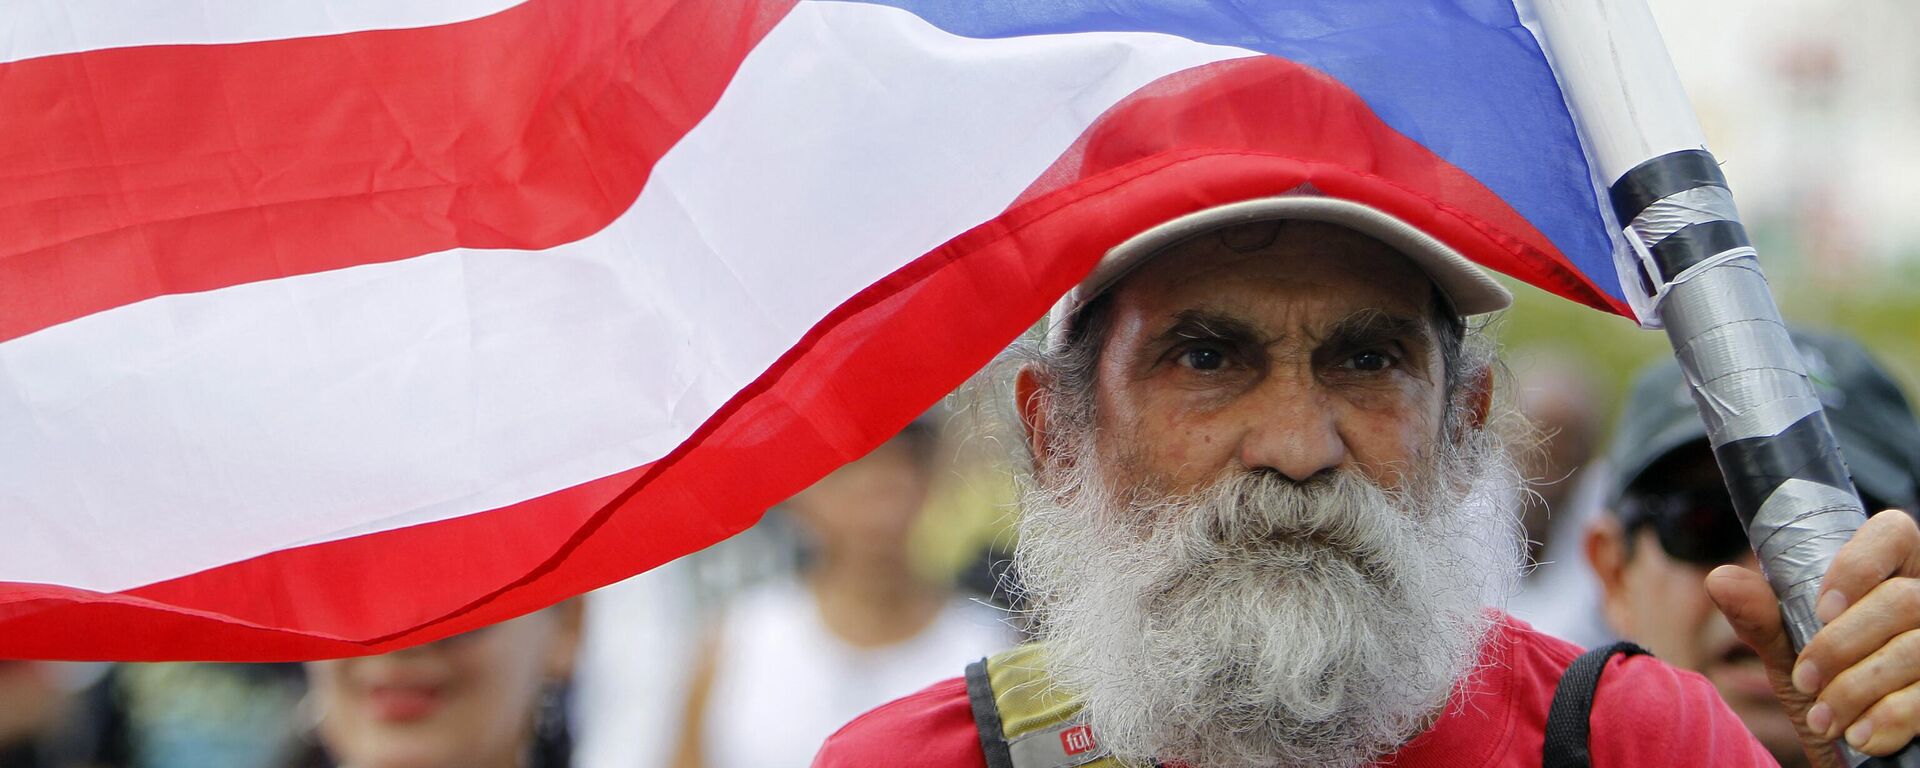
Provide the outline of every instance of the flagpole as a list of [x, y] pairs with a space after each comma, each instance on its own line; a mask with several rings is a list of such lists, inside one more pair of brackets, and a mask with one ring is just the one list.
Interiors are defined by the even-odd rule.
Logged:
[[[1731, 191], [1710, 152], [1645, 0], [1534, 0], [1520, 3], [1556, 70], [1598, 182], [1609, 192], [1601, 207], [1614, 217], [1617, 267], [1637, 314], [1664, 327], [1707, 427], [1708, 437], [1750, 541], [1777, 596], [1795, 650], [1802, 648], [1822, 626], [1813, 611], [1822, 578], [1837, 552], [1865, 520], [1865, 513], [1801, 358], [1792, 343], [1734, 205]], [[1872, 759], [1839, 744], [1848, 765], [1895, 765], [1920, 768], [1920, 749], [1910, 746], [1891, 758]]]

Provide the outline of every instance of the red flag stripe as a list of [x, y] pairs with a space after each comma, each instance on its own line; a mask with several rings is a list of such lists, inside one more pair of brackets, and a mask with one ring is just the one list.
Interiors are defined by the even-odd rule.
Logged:
[[[150, 46], [59, 55], [0, 65], [0, 203], [0, 342], [101, 310], [154, 297], [398, 259], [459, 247], [539, 249], [579, 239], [604, 227], [635, 200], [656, 160], [712, 108], [742, 59], [791, 6], [793, 0], [622, 1], [618, 0], [533, 0], [492, 16], [443, 26], [216, 46]], [[674, 78], [638, 76], [671, 68]]]

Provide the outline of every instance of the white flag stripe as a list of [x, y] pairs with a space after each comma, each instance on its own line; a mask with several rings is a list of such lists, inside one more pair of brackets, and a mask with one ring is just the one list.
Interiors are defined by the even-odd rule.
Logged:
[[[1108, 107], [1148, 82], [1181, 69], [1255, 53], [1148, 33], [1107, 33], [982, 40], [952, 36], [899, 9], [856, 3], [803, 3], [751, 54], [713, 112], [662, 159], [634, 207], [591, 238], [541, 252], [454, 250], [402, 261], [148, 300], [0, 343], [0, 505], [36, 529], [0, 539], [0, 581], [44, 582], [107, 591], [130, 588], [289, 547], [461, 516], [516, 503], [650, 462], [670, 451], [837, 305], [903, 264], [1004, 209]], [[819, 153], [829, 140], [849, 153]]]
[[241, 43], [333, 35], [373, 30], [418, 28], [455, 23], [487, 16], [520, 4], [527, 0], [195, 0], [191, 3], [156, 0], [6, 0], [0, 3], [0, 63], [92, 50], [153, 45]]

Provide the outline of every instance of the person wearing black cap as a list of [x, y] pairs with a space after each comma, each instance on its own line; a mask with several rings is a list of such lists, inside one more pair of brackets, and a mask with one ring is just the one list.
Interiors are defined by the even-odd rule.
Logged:
[[[1791, 720], [1776, 699], [1776, 687], [1791, 687], [1790, 680], [1770, 680], [1766, 668], [1715, 607], [1703, 584], [1710, 569], [1731, 563], [1753, 568], [1756, 564], [1710, 449], [1705, 429], [1676, 364], [1669, 362], [1648, 369], [1636, 379], [1609, 452], [1615, 469], [1609, 514], [1594, 522], [1586, 534], [1585, 553], [1604, 590], [1603, 611], [1612, 629], [1672, 664], [1703, 673], [1783, 766], [1806, 765], [1807, 759]], [[1920, 488], [1920, 430], [1907, 399], [1889, 375], [1855, 341], [1798, 330], [1792, 332], [1867, 509], [1915, 510]]]

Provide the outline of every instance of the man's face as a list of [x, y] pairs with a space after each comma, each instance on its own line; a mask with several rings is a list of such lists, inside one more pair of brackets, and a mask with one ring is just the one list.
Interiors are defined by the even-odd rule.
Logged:
[[1511, 583], [1519, 538], [1493, 505], [1468, 502], [1468, 492], [1513, 477], [1497, 440], [1466, 418], [1447, 431], [1444, 357], [1430, 320], [1432, 287], [1418, 269], [1373, 240], [1328, 225], [1290, 224], [1228, 230], [1161, 255], [1114, 288], [1093, 367], [1072, 349], [1053, 360], [1050, 391], [1030, 367], [1020, 385], [1043, 465], [1025, 499], [1015, 560], [1057, 683], [1081, 696], [1097, 738], [1120, 757], [1213, 765], [1365, 765], [1398, 747], [1438, 716], [1458, 680], [1472, 667], [1490, 622], [1482, 598]]
[[1271, 470], [1299, 482], [1331, 469], [1355, 469], [1389, 489], [1404, 486], [1403, 473], [1440, 439], [1445, 402], [1443, 363], [1431, 321], [1432, 284], [1409, 261], [1378, 242], [1333, 225], [1295, 222], [1244, 228], [1227, 237], [1204, 237], [1157, 258], [1123, 281], [1114, 291], [1110, 331], [1096, 375], [1097, 456], [1114, 481], [1170, 493], [1188, 492], [1232, 471]]

